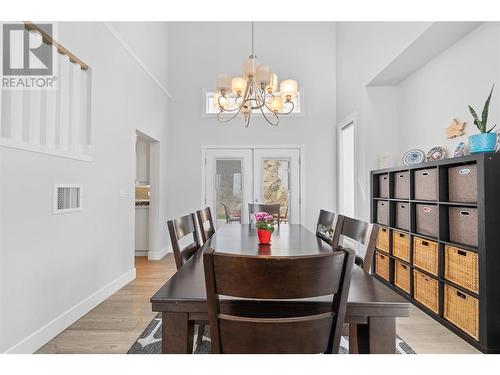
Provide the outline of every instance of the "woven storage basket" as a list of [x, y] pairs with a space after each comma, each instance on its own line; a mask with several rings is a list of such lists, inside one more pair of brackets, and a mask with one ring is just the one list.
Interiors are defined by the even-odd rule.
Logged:
[[414, 299], [416, 300], [437, 314], [439, 313], [439, 294], [438, 281], [416, 270], [413, 270], [413, 274], [414, 278], [413, 282], [414, 284]]
[[409, 203], [401, 202], [397, 202], [396, 205], [396, 227], [403, 230], [409, 231], [410, 223], [410, 207]]
[[386, 255], [376, 252], [375, 273], [377, 274], [386, 280], [389, 281], [389, 257]]
[[414, 176], [414, 184], [415, 188], [414, 195], [416, 200], [424, 200], [433, 201], [437, 200], [438, 193], [437, 190], [437, 168], [429, 168], [431, 169], [416, 170]]
[[416, 204], [415, 206], [416, 232], [421, 234], [430, 236], [434, 237], [438, 237], [439, 224], [438, 217], [438, 208], [436, 205], [428, 204]]
[[414, 265], [434, 275], [438, 275], [438, 243], [417, 237], [414, 237], [413, 258], [413, 265]]
[[396, 257], [404, 260], [410, 263], [410, 235], [408, 234], [396, 231], [393, 231], [393, 239], [392, 254]]
[[410, 184], [409, 182], [410, 178], [410, 174], [409, 170], [404, 172], [398, 172], [394, 173], [394, 197], [397, 199], [409, 199], [410, 191]]
[[378, 201], [377, 204], [377, 223], [380, 224], [384, 225], [388, 225], [389, 215], [389, 202], [387, 201]]
[[388, 228], [380, 227], [378, 233], [378, 235], [376, 244], [376, 248], [387, 253], [389, 253], [389, 230]]
[[477, 340], [479, 340], [479, 301], [478, 299], [460, 291], [452, 286], [445, 285], [444, 294], [444, 318], [446, 319]]
[[449, 202], [464, 202], [473, 203], [477, 201], [477, 165], [467, 165], [465, 166], [460, 166], [449, 168], [448, 173], [448, 178]]
[[410, 292], [410, 267], [398, 261], [395, 261], [395, 267], [394, 284], [409, 294]]
[[445, 279], [463, 287], [476, 293], [479, 293], [479, 275], [478, 254], [473, 252], [447, 245], [445, 247]]
[[387, 174], [382, 174], [384, 175], [379, 175], [379, 197], [384, 198], [388, 198], [389, 196], [389, 175]]
[[450, 242], [459, 243], [472, 246], [478, 246], [478, 208], [460, 207], [448, 207], [449, 215], [449, 234]]

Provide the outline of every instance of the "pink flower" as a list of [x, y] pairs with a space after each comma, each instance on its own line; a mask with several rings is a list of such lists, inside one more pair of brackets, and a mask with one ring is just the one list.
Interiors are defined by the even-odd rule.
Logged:
[[259, 222], [262, 221], [273, 221], [274, 217], [266, 212], [257, 212], [259, 213], [255, 213], [255, 220]]

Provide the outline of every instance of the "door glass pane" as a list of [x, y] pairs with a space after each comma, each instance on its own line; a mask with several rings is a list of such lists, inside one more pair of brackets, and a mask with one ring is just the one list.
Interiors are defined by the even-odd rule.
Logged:
[[241, 223], [242, 185], [242, 160], [236, 160], [220, 159], [216, 161], [216, 179], [215, 183], [216, 195], [216, 217], [218, 226], [227, 223]]
[[289, 212], [289, 160], [265, 159], [263, 162], [263, 202], [266, 204], [273, 204], [280, 203], [280, 216], [282, 222], [288, 222]]

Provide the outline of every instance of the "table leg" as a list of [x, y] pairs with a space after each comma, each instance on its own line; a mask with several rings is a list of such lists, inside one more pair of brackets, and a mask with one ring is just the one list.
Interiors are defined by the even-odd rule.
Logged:
[[168, 312], [162, 312], [162, 353], [167, 354], [192, 354], [193, 349], [194, 321], [189, 321], [188, 313]]
[[361, 354], [396, 354], [396, 324], [395, 317], [368, 317], [368, 324], [357, 325], [357, 338], [358, 352]]

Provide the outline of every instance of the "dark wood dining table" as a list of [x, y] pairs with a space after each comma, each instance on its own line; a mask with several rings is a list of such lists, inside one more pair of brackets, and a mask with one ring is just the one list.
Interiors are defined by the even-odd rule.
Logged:
[[[303, 226], [295, 224], [282, 224], [273, 233], [271, 245], [259, 245], [256, 229], [250, 225], [227, 224], [220, 227], [216, 232], [190, 260], [181, 267], [151, 298], [152, 310], [162, 313], [162, 353], [193, 353], [194, 321], [208, 320], [203, 261], [203, 253], [205, 249], [212, 248], [219, 252], [260, 256], [291, 256], [315, 254], [332, 251], [331, 247]], [[359, 353], [394, 354], [396, 349], [396, 317], [408, 317], [410, 306], [404, 298], [358, 267], [354, 265], [348, 299], [346, 323], [357, 323], [357, 341]], [[239, 300], [229, 297], [221, 299], [221, 312], [241, 313], [262, 311], [267, 314], [274, 309], [281, 314], [291, 313], [295, 314], [299, 311], [304, 314], [324, 312], [328, 310], [331, 297], [326, 296], [304, 300], [269, 301]]]

